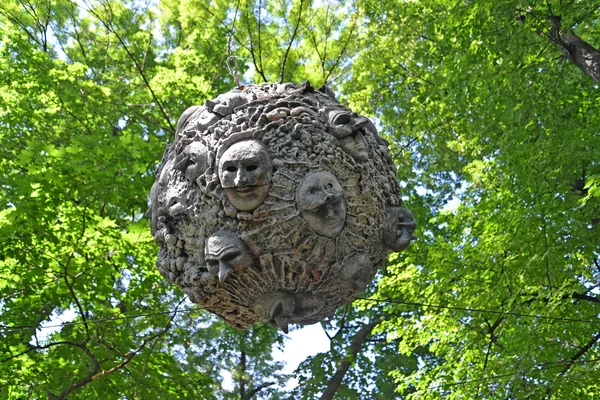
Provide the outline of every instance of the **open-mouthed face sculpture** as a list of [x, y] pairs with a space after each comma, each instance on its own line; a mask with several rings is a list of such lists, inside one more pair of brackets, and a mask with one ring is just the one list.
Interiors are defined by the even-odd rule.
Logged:
[[331, 133], [339, 140], [340, 144], [344, 151], [356, 160], [361, 162], [369, 159], [369, 155], [368, 146], [363, 135], [363, 129], [370, 121], [365, 117], [360, 117], [346, 110], [336, 110], [330, 112], [328, 115]]
[[220, 159], [218, 168], [219, 178], [222, 186], [228, 199], [235, 208], [242, 211], [250, 211], [261, 205], [269, 193], [272, 175], [272, 166], [269, 153], [261, 143], [255, 140], [246, 140], [231, 145], [223, 154]]
[[400, 252], [406, 249], [409, 245], [411, 241], [417, 238], [414, 234], [416, 224], [411, 212], [407, 209], [399, 207], [390, 207], [385, 210], [384, 230], [383, 232], [384, 242], [388, 249], [396, 252]]
[[328, 172], [322, 171], [314, 173], [308, 174], [299, 185], [296, 192], [296, 202], [302, 216], [306, 221], [309, 227], [320, 235], [328, 237], [334, 237], [341, 233], [345, 224], [346, 216], [346, 205], [342, 188], [335, 176]]
[[233, 233], [229, 231], [219, 231], [210, 236], [206, 242], [205, 249], [205, 259], [209, 272], [214, 275], [218, 276], [220, 281], [224, 281], [232, 271], [237, 270], [241, 268], [248, 267], [252, 264], [252, 258], [241, 239]]

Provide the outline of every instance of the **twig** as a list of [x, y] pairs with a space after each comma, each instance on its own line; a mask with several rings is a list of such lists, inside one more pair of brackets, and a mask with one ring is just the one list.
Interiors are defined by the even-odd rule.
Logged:
[[300, 24], [303, 7], [304, 0], [300, 0], [297, 20], [295, 25], [294, 30], [287, 47], [282, 63], [280, 73], [280, 83], [284, 83], [284, 76], [285, 66], [289, 52], [298, 32], [298, 28]]

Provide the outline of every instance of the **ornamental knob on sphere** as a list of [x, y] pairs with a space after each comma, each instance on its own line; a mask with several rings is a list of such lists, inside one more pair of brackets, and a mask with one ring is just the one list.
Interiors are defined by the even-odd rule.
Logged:
[[177, 285], [195, 302], [236, 327], [247, 328], [260, 321], [273, 323], [286, 333], [290, 323], [311, 324], [319, 321], [359, 294], [372, 279], [390, 251], [404, 251], [414, 238], [415, 222], [409, 210], [402, 208], [396, 172], [386, 141], [379, 137], [372, 122], [341, 105], [326, 86], [317, 92], [306, 82], [302, 84], [259, 84], [237, 89], [185, 111], [178, 121], [175, 141], [167, 147], [150, 194], [151, 206], [149, 213], [153, 235], [159, 248], [157, 265], [163, 277]]

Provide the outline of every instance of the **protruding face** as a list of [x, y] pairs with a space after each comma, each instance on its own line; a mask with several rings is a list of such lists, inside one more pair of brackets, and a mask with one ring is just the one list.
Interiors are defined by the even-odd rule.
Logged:
[[369, 154], [367, 145], [364, 137], [362, 132], [358, 130], [347, 136], [345, 138], [339, 139], [340, 144], [344, 151], [351, 156], [357, 161], [361, 162], [369, 160]]
[[288, 334], [288, 325], [290, 320], [293, 316], [296, 298], [294, 294], [283, 292], [275, 292], [271, 293], [266, 293], [256, 299], [254, 307], [257, 314], [261, 316], [265, 322], [269, 322], [275, 326], [279, 327], [284, 333]]
[[209, 165], [208, 154], [208, 150], [205, 145], [199, 142], [193, 142], [187, 146], [184, 151], [189, 159], [189, 164], [186, 169], [185, 176], [189, 181], [195, 182], [198, 177], [204, 175]]
[[296, 192], [296, 202], [302, 216], [307, 222], [309, 227], [320, 235], [328, 237], [334, 237], [341, 233], [345, 223], [346, 215], [346, 205], [342, 188], [335, 176], [328, 172], [321, 171], [307, 175], [300, 184]]
[[369, 256], [365, 253], [357, 253], [348, 259], [345, 263], [341, 274], [343, 279], [356, 291], [362, 291], [369, 282], [371, 265], [370, 263]]
[[405, 208], [395, 207], [391, 207], [386, 209], [385, 213], [384, 228], [383, 234], [384, 238], [384, 242], [388, 249], [396, 252], [400, 252], [408, 248], [411, 241], [416, 239], [414, 232], [416, 225], [411, 212]]
[[219, 231], [208, 238], [205, 247], [205, 259], [209, 272], [218, 276], [219, 280], [224, 281], [232, 271], [251, 266], [252, 258], [241, 239], [237, 237], [234, 233], [227, 231]]
[[195, 122], [195, 126], [197, 130], [204, 131], [209, 127], [213, 125], [222, 118], [220, 115], [213, 113], [207, 109], [203, 107], [202, 110], [198, 110], [198, 117]]
[[223, 153], [219, 162], [219, 179], [227, 197], [234, 207], [243, 211], [250, 211], [261, 205], [269, 193], [272, 174], [272, 165], [268, 151], [261, 143], [255, 140], [246, 140], [234, 144]]
[[362, 129], [370, 122], [367, 118], [358, 116], [358, 115], [345, 110], [336, 110], [329, 113], [329, 117], [330, 131], [339, 141], [342, 148], [347, 153], [355, 159], [360, 162], [368, 160], [369, 156], [368, 146], [363, 135]]

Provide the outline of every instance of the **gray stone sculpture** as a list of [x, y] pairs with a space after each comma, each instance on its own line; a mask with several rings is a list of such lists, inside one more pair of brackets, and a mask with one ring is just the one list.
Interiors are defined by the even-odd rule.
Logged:
[[318, 322], [365, 289], [390, 251], [403, 251], [414, 238], [415, 222], [410, 211], [402, 207], [395, 168], [385, 140], [379, 137], [372, 122], [341, 105], [327, 87], [316, 91], [306, 82], [299, 85], [290, 83], [252, 85], [223, 94], [201, 106], [194, 106], [185, 111], [178, 122], [175, 142], [167, 147], [150, 194], [151, 207], [148, 213], [156, 243], [160, 246], [156, 265], [163, 276], [180, 287], [193, 301], [239, 328], [247, 328], [259, 321], [270, 323], [287, 332], [290, 323], [309, 324]]

